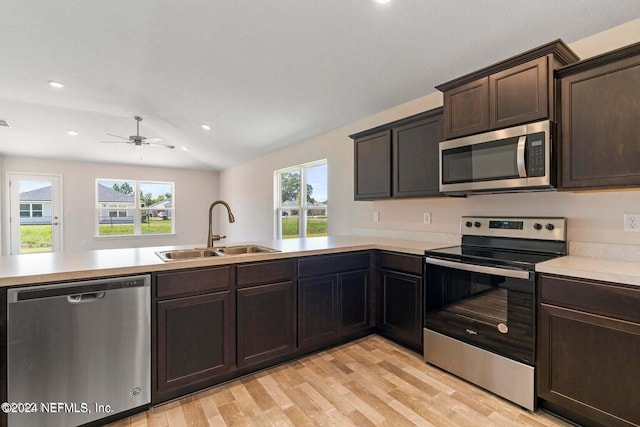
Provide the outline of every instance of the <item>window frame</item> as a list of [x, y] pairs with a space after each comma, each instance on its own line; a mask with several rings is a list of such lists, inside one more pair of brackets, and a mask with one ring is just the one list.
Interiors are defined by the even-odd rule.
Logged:
[[[325, 215], [327, 219], [327, 236], [328, 234], [329, 206], [329, 196], [328, 192], [329, 172], [328, 160], [326, 158], [310, 162], [296, 165], [274, 171], [274, 203], [275, 207], [274, 212], [275, 221], [274, 234], [274, 239], [279, 240], [283, 240], [282, 231], [282, 215], [283, 209], [290, 210], [298, 210], [298, 238], [307, 238], [307, 230], [308, 212], [313, 209], [318, 209], [318, 206], [309, 206], [307, 198], [307, 169], [315, 166], [326, 165], [327, 169], [327, 203], [325, 208]], [[296, 170], [300, 171], [300, 203], [292, 207], [290, 206], [283, 208], [282, 203], [282, 182], [281, 178], [282, 174]]]
[[[153, 237], [170, 236], [176, 234], [175, 201], [175, 191], [176, 187], [175, 182], [143, 179], [105, 178], [96, 178], [94, 187], [95, 197], [94, 203], [95, 217], [95, 222], [94, 233], [96, 238], [110, 238]], [[171, 232], [167, 233], [142, 233], [142, 215], [150, 209], [142, 205], [140, 194], [141, 184], [158, 184], [171, 186], [171, 208], [162, 208], [171, 211]], [[108, 202], [98, 200], [99, 197], [98, 186], [101, 182], [124, 183], [128, 183], [134, 187], [134, 198], [133, 207], [129, 208], [124, 204], [120, 202]], [[123, 218], [120, 214], [124, 212], [126, 218], [131, 211], [133, 218], [133, 233], [129, 234], [100, 235], [100, 225], [101, 211], [105, 211], [109, 216], [113, 213], [115, 214], [114, 218]]]

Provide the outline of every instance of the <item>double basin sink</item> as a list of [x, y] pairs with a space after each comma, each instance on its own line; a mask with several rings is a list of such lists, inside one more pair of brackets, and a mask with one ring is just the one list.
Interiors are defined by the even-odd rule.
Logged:
[[254, 253], [267, 253], [280, 252], [279, 250], [257, 245], [238, 245], [240, 246], [219, 247], [201, 248], [178, 250], [159, 251], [155, 252], [164, 262], [184, 260], [199, 259], [213, 257], [238, 255]]

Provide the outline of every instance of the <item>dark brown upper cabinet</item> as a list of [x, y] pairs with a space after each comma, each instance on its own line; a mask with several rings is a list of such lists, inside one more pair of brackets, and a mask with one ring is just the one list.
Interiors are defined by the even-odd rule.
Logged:
[[450, 139], [544, 119], [555, 120], [553, 73], [555, 69], [578, 60], [578, 56], [565, 45], [560, 39], [501, 62], [443, 84], [436, 87], [444, 93], [444, 138]]
[[391, 197], [391, 134], [390, 130], [384, 130], [374, 134], [356, 138], [354, 140], [355, 176], [354, 183], [355, 189], [354, 200], [367, 200]]
[[640, 121], [638, 112], [640, 108], [640, 43], [639, 43], [559, 69], [556, 75], [560, 82], [561, 113], [560, 126], [561, 163], [559, 184], [560, 190], [591, 190], [640, 187]]
[[443, 136], [442, 121], [442, 108], [438, 108], [353, 135], [355, 160], [354, 200], [367, 200], [391, 198], [440, 196], [439, 187], [439, 163], [438, 145]]

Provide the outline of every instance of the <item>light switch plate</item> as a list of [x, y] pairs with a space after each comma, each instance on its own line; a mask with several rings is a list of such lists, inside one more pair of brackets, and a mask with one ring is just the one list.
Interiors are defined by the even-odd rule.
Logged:
[[624, 229], [625, 231], [636, 232], [640, 232], [640, 214], [624, 214]]
[[424, 224], [431, 224], [431, 213], [429, 212], [424, 212], [423, 216], [423, 220]]
[[379, 213], [378, 211], [374, 211], [373, 214], [373, 221], [375, 222], [379, 222]]

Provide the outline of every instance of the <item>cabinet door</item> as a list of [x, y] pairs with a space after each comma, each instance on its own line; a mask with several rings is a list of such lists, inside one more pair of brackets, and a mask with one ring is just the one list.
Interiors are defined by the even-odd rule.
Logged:
[[249, 287], [237, 291], [237, 352], [238, 366], [243, 367], [270, 360], [293, 352], [295, 347], [294, 286], [293, 282], [288, 282]]
[[385, 270], [381, 270], [381, 285], [382, 305], [381, 328], [384, 335], [404, 343], [421, 351], [422, 335], [422, 277]]
[[561, 79], [562, 116], [561, 121], [561, 152], [562, 158], [561, 189], [598, 189], [636, 187], [640, 186], [640, 144], [638, 138], [640, 134], [640, 121], [638, 115], [640, 92], [640, 55], [577, 73]]
[[298, 324], [299, 346], [303, 348], [318, 347], [328, 344], [335, 340], [337, 336], [337, 275], [326, 276], [299, 280], [298, 295]]
[[439, 143], [442, 139], [442, 114], [399, 127], [393, 129], [393, 190], [394, 197], [410, 197], [440, 195], [439, 188]]
[[391, 133], [389, 130], [379, 133], [354, 140], [355, 172], [354, 183], [355, 189], [354, 200], [362, 200], [382, 198], [387, 198], [391, 197]]
[[337, 276], [338, 290], [338, 330], [340, 337], [369, 328], [369, 274], [368, 270], [340, 274]]
[[446, 91], [444, 94], [444, 109], [445, 139], [449, 139], [486, 131], [489, 129], [489, 110], [488, 106], [489, 88], [489, 79], [486, 77]]
[[214, 384], [216, 376], [229, 372], [234, 366], [235, 331], [230, 291], [222, 292], [162, 301], [157, 303], [157, 397], [154, 401], [161, 401]]
[[547, 57], [542, 57], [489, 76], [489, 98], [490, 120], [489, 125], [490, 129], [498, 129], [510, 126], [543, 119], [549, 117], [549, 91]]
[[543, 405], [582, 424], [608, 426], [640, 426], [640, 405], [632, 403], [640, 394], [640, 324], [541, 303], [539, 322], [537, 380], [538, 396], [544, 400]]

